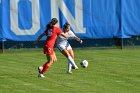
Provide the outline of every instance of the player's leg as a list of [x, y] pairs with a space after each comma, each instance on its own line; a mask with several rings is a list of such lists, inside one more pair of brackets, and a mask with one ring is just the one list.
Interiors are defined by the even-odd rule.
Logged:
[[[74, 61], [74, 53], [71, 47], [69, 50], [68, 48], [68, 51], [70, 55], [73, 59]], [[76, 68], [71, 65], [69, 65], [68, 70], [70, 68], [74, 69]]]
[[63, 56], [64, 54], [68, 60], [68, 63], [69, 61], [72, 65], [73, 66], [76, 68], [78, 68], [73, 59], [70, 55], [68, 51], [65, 49], [62, 51]]
[[53, 50], [53, 47], [52, 49], [48, 48], [46, 54], [47, 59], [48, 61], [41, 67], [43, 67], [42, 72], [41, 70], [38, 76], [40, 77], [44, 77], [44, 75], [43, 75], [49, 68], [56, 60], [56, 56]]
[[[67, 51], [68, 51], [70, 55], [73, 59], [74, 61], [74, 53], [72, 48], [70, 44], [68, 44]], [[72, 66], [73, 70], [74, 69], [76, 68]]]
[[57, 58], [55, 52], [54, 53], [53, 63], [57, 61]]
[[69, 61], [68, 64], [67, 72], [68, 74], [72, 74], [72, 65]]
[[45, 77], [44, 74], [51, 66], [54, 62], [55, 55], [53, 54], [51, 55], [47, 55], [47, 59], [48, 61], [43, 65], [43, 69], [39, 74], [38, 76], [41, 77]]
[[[67, 58], [69, 56], [70, 56], [66, 48], [66, 45], [60, 44], [62, 45], [58, 44], [57, 47], [63, 55]], [[68, 68], [67, 73], [72, 73], [71, 70], [72, 65], [68, 60]]]
[[[74, 56], [73, 51], [71, 46], [69, 46], [71, 45], [67, 46], [67, 51], [68, 51], [70, 55], [73, 59], [74, 61]], [[73, 67], [71, 63], [69, 61], [68, 63], [68, 70], [67, 68], [68, 72], [67, 70], [68, 73], [72, 73], [71, 69], [74, 68], [75, 69], [75, 67]]]
[[68, 59], [70, 55], [69, 54], [67, 50], [65, 49], [64, 48], [61, 52], [68, 60], [68, 66], [67, 73], [70, 74], [72, 73], [71, 68], [72, 68], [72, 64], [70, 60]]
[[71, 73], [71, 67], [73, 64], [73, 67], [78, 68], [74, 61], [67, 50], [68, 45], [69, 47], [69, 42], [67, 45], [62, 45], [64, 44], [59, 45], [58, 43], [57, 47], [61, 52], [68, 60], [68, 71], [66, 71]]
[[74, 53], [72, 49], [68, 49], [68, 51], [71, 57], [74, 59]]

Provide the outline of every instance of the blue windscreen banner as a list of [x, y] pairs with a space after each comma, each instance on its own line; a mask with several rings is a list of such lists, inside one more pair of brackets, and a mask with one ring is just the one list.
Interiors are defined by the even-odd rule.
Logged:
[[[51, 19], [52, 18], [58, 18], [59, 21], [58, 26], [62, 28], [65, 22], [67, 22], [71, 24], [71, 28], [74, 33], [79, 37], [85, 39], [89, 39], [110, 38], [128, 38], [132, 36], [139, 35], [140, 35], [140, 29], [139, 31], [140, 25], [140, 0], [0, 0], [0, 38], [5, 39], [7, 39], [17, 41], [34, 41], [40, 34], [44, 32], [46, 25]], [[45, 40], [45, 36], [44, 38], [41, 40]]]
[[1, 0], [0, 1], [0, 40], [2, 40], [2, 7]]

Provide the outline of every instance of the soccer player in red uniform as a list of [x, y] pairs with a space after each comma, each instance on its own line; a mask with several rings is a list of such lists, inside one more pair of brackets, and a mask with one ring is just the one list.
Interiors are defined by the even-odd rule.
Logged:
[[47, 38], [44, 45], [44, 54], [46, 54], [47, 60], [47, 62], [43, 65], [39, 67], [38, 66], [39, 73], [38, 77], [43, 77], [41, 78], [45, 77], [44, 74], [54, 62], [58, 61], [57, 60], [54, 50], [54, 46], [56, 39], [58, 35], [61, 35], [67, 38], [68, 38], [67, 35], [64, 34], [60, 28], [56, 26], [56, 25], [58, 21], [56, 18], [52, 18], [51, 22], [47, 25], [45, 32], [40, 35], [34, 43], [34, 44], [38, 44], [37, 43], [42, 37], [46, 35], [47, 37]]

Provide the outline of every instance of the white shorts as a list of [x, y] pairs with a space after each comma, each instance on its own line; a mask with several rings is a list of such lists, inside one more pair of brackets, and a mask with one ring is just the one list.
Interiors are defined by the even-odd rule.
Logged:
[[68, 50], [72, 49], [71, 45], [68, 43], [66, 44], [57, 44], [57, 48], [61, 51], [65, 50], [64, 49]]

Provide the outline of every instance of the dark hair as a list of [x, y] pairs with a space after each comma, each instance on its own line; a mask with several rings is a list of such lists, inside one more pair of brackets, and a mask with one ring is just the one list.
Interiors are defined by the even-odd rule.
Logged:
[[51, 29], [53, 29], [53, 25], [54, 25], [58, 22], [57, 18], [52, 18], [49, 24], [46, 25], [46, 30]]
[[52, 18], [50, 23], [53, 25], [54, 25], [58, 22], [57, 18]]
[[69, 23], [65, 23], [64, 26], [64, 28], [66, 28], [71, 25]]

